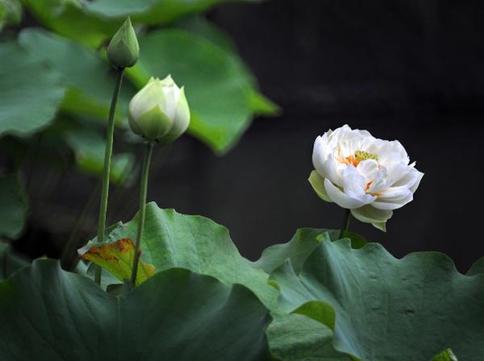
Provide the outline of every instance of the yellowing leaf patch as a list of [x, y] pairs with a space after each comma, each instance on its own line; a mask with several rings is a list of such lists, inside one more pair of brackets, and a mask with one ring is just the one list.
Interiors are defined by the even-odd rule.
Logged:
[[[117, 278], [122, 281], [128, 280], [130, 279], [135, 251], [135, 244], [131, 239], [125, 238], [114, 242], [100, 245], [95, 245], [91, 244], [80, 251], [82, 259], [89, 261], [99, 266], [113, 274]], [[138, 285], [142, 283], [155, 274], [155, 268], [153, 265], [140, 261], [138, 267], [136, 283]]]

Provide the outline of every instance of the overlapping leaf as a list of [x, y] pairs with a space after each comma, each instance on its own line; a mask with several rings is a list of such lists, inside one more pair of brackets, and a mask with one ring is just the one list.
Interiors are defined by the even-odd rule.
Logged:
[[[180, 214], [173, 210], [160, 209], [155, 203], [148, 203], [146, 211], [146, 219], [142, 242], [143, 260], [156, 268], [157, 272], [176, 267], [186, 268], [194, 272], [212, 276], [227, 284], [241, 284], [250, 289], [269, 307], [274, 307], [278, 291], [268, 283], [268, 275], [264, 272], [253, 267], [249, 261], [241, 256], [230, 238], [228, 230], [205, 217]], [[137, 225], [137, 216], [132, 221], [115, 227], [106, 239], [112, 242], [121, 239], [136, 239]]]
[[[450, 348], [463, 360], [479, 360], [484, 351], [484, 330], [481, 325], [484, 320], [484, 274], [469, 276], [458, 273], [452, 261], [444, 255], [433, 252], [411, 254], [400, 260], [393, 257], [377, 244], [369, 244], [359, 249], [352, 249], [347, 240], [331, 242], [324, 239], [307, 258], [300, 268], [297, 261], [295, 268], [288, 259], [298, 259], [292, 255], [305, 252], [306, 245], [292, 249], [291, 254], [284, 253], [280, 262], [284, 264], [272, 273], [272, 280], [278, 284], [281, 291], [281, 303], [288, 312], [293, 311], [319, 321], [334, 330], [333, 347], [337, 350], [360, 360], [429, 360], [443, 349]], [[306, 344], [294, 344], [293, 352], [307, 352], [308, 348], [317, 346], [308, 339]], [[310, 237], [306, 242], [313, 244], [315, 234], [307, 233]], [[333, 328], [330, 316], [330, 312], [335, 312]], [[292, 360], [291, 355], [281, 359]], [[329, 306], [331, 311], [324, 311]]]
[[16, 361], [47, 360], [52, 361], [123, 360], [236, 361], [267, 361], [267, 349], [264, 331], [268, 321], [267, 311], [252, 293], [243, 286], [227, 286], [210, 277], [198, 275], [187, 270], [173, 269], [158, 274], [130, 293], [117, 297], [105, 293], [90, 280], [82, 276], [62, 271], [56, 262], [48, 260], [40, 260], [0, 283], [0, 353], [3, 361]]
[[[254, 266], [263, 270], [268, 273], [272, 273], [276, 269], [281, 266], [288, 260], [296, 272], [300, 272], [306, 260], [323, 241], [332, 241], [340, 239], [340, 230], [319, 229], [309, 228], [302, 228], [297, 230], [295, 234], [289, 242], [282, 244], [276, 244], [267, 248], [263, 251], [262, 255], [258, 261], [254, 262]], [[358, 234], [350, 231], [345, 231], [342, 237], [351, 240], [351, 246], [356, 249], [363, 247], [367, 242], [365, 238]]]

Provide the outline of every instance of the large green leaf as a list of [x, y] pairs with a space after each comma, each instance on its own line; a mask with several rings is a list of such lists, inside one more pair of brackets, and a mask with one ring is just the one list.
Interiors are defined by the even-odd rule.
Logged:
[[14, 239], [18, 237], [22, 231], [25, 224], [28, 206], [27, 205], [27, 197], [20, 183], [19, 178], [15, 173], [4, 177], [0, 177], [0, 237], [6, 237], [12, 239]]
[[277, 105], [260, 93], [257, 89], [257, 81], [251, 73], [249, 69], [237, 54], [237, 50], [235, 45], [230, 37], [203, 16], [193, 16], [183, 19], [176, 24], [177, 28], [186, 30], [209, 41], [220, 48], [226, 51], [227, 55], [232, 54], [232, 58], [241, 75], [245, 77], [252, 87], [247, 92], [246, 97], [248, 106], [255, 115], [269, 116], [273, 116], [279, 113], [280, 109]]
[[[331, 328], [330, 317], [321, 317], [321, 309], [330, 306], [335, 312], [334, 345], [337, 350], [353, 355], [359, 359], [376, 361], [381, 360], [429, 360], [443, 349], [450, 348], [463, 360], [480, 360], [484, 352], [484, 330], [482, 326], [484, 319], [484, 274], [469, 276], [458, 273], [452, 261], [444, 255], [436, 252], [414, 253], [399, 260], [387, 253], [381, 245], [370, 243], [359, 249], [352, 249], [348, 240], [332, 241], [324, 240], [307, 259], [298, 273], [288, 260], [272, 274], [272, 280], [278, 284], [281, 292], [281, 305], [287, 312], [296, 311], [321, 322]], [[307, 305], [309, 301], [312, 305], [320, 303], [319, 312], [313, 311]]]
[[219, 47], [229, 51], [236, 52], [236, 46], [232, 39], [226, 33], [222, 31], [216, 26], [211, 22], [206, 19], [206, 17], [198, 15], [190, 16], [182, 19], [175, 24], [175, 27], [181, 29], [188, 31], [202, 37], [211, 42]]
[[[308, 302], [297, 309], [285, 309], [286, 314], [279, 309], [279, 314], [270, 325], [267, 332], [271, 353], [277, 358], [284, 361], [299, 361], [314, 360], [337, 361], [347, 361], [352, 360], [350, 356], [336, 350], [333, 345], [334, 331], [334, 312], [330, 305], [323, 303]], [[260, 259], [253, 265], [270, 273], [288, 262], [300, 273], [306, 260], [323, 241], [331, 241], [332, 237], [338, 238], [339, 231], [330, 231], [322, 229], [303, 228], [298, 230], [290, 241], [284, 244], [278, 244], [271, 246], [264, 250]]]
[[55, 261], [41, 260], [15, 274], [9, 279], [0, 284], [0, 353], [3, 361], [112, 360], [164, 360], [233, 361], [266, 360], [266, 345], [264, 330], [268, 320], [267, 311], [252, 293], [242, 286], [227, 286], [212, 278], [195, 274], [183, 269], [174, 269], [160, 273], [127, 295], [118, 297], [107, 294], [86, 277], [62, 271]]
[[64, 94], [64, 88], [61, 84], [58, 74], [46, 68], [45, 64], [37, 59], [30, 58], [16, 43], [2, 43], [0, 47], [0, 57], [1, 61], [0, 72], [0, 136], [6, 133], [22, 136], [26, 136], [48, 125], [52, 120]]
[[[81, 114], [105, 120], [107, 116], [112, 95], [115, 84], [115, 77], [108, 64], [101, 59], [95, 52], [69, 40], [40, 29], [26, 29], [19, 35], [19, 42], [28, 52], [31, 58], [45, 61], [51, 69], [59, 74], [68, 87], [68, 91], [62, 103], [62, 109], [72, 113]], [[118, 114], [126, 114], [128, 100], [135, 90], [126, 82], [123, 86], [120, 96], [118, 108]]]
[[150, 76], [164, 77], [170, 73], [178, 83], [185, 86], [186, 92], [192, 115], [189, 131], [220, 153], [227, 151], [235, 143], [250, 124], [254, 111], [261, 111], [260, 103], [258, 108], [253, 107], [253, 102], [256, 91], [253, 84], [253, 80], [234, 53], [229, 50], [218, 46], [211, 41], [183, 30], [164, 30], [150, 33], [140, 38], [141, 55], [138, 64], [129, 71], [130, 78], [140, 87], [145, 84]]
[[[158, 208], [156, 204], [152, 202], [147, 205], [145, 227], [142, 240], [143, 261], [153, 265], [158, 272], [175, 267], [185, 268], [195, 272], [212, 276], [227, 284], [241, 284], [252, 290], [268, 307], [274, 307], [278, 293], [276, 289], [268, 284], [268, 274], [253, 267], [249, 261], [241, 256], [230, 238], [228, 230], [222, 226], [205, 217], [180, 214], [171, 209], [166, 210]], [[116, 226], [106, 239], [111, 242], [121, 239], [128, 239], [135, 240], [137, 229], [137, 216], [132, 221]], [[93, 242], [93, 246], [99, 245]]]

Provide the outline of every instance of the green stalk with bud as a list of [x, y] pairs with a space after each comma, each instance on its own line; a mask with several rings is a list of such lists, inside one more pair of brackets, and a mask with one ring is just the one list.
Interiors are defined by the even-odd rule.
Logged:
[[124, 70], [124, 69], [135, 65], [139, 57], [139, 45], [136, 34], [129, 17], [128, 17], [112, 38], [107, 48], [107, 56], [111, 64], [118, 69]]
[[[106, 139], [106, 143], [103, 172], [102, 185], [99, 213], [97, 240], [99, 242], [103, 242], [106, 228], [107, 210], [109, 194], [109, 186], [115, 122], [114, 120], [117, 102], [121, 87], [125, 68], [133, 66], [137, 62], [139, 55], [139, 46], [136, 34], [132, 26], [129, 17], [121, 26], [111, 39], [107, 49], [107, 57], [111, 64], [116, 70], [117, 74], [117, 78], [111, 102], [108, 120]], [[101, 268], [96, 268], [95, 280], [99, 285], [101, 282]]]
[[190, 111], [183, 87], [179, 88], [169, 75], [164, 79], [151, 78], [148, 82], [131, 100], [129, 106], [129, 123], [132, 131], [146, 140], [146, 150], [140, 180], [139, 211], [137, 235], [135, 245], [135, 251], [130, 281], [131, 286], [136, 286], [138, 267], [141, 255], [141, 241], [143, 236], [150, 164], [154, 145], [159, 144], [163, 146], [173, 142], [187, 130], [190, 120]]

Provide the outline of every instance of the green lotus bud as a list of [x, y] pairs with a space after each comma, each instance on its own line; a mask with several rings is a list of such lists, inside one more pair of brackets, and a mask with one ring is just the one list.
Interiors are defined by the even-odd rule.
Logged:
[[133, 66], [137, 62], [139, 55], [139, 46], [136, 34], [129, 18], [127, 18], [112, 38], [107, 49], [107, 55], [110, 62], [115, 66], [119, 68], [124, 68]]
[[165, 144], [172, 142], [184, 133], [189, 126], [190, 118], [190, 113], [189, 108], [183, 87], [180, 89], [169, 75], [165, 79], [151, 78], [147, 84], [133, 97], [129, 104], [129, 123], [133, 132], [149, 140], [156, 141]]

